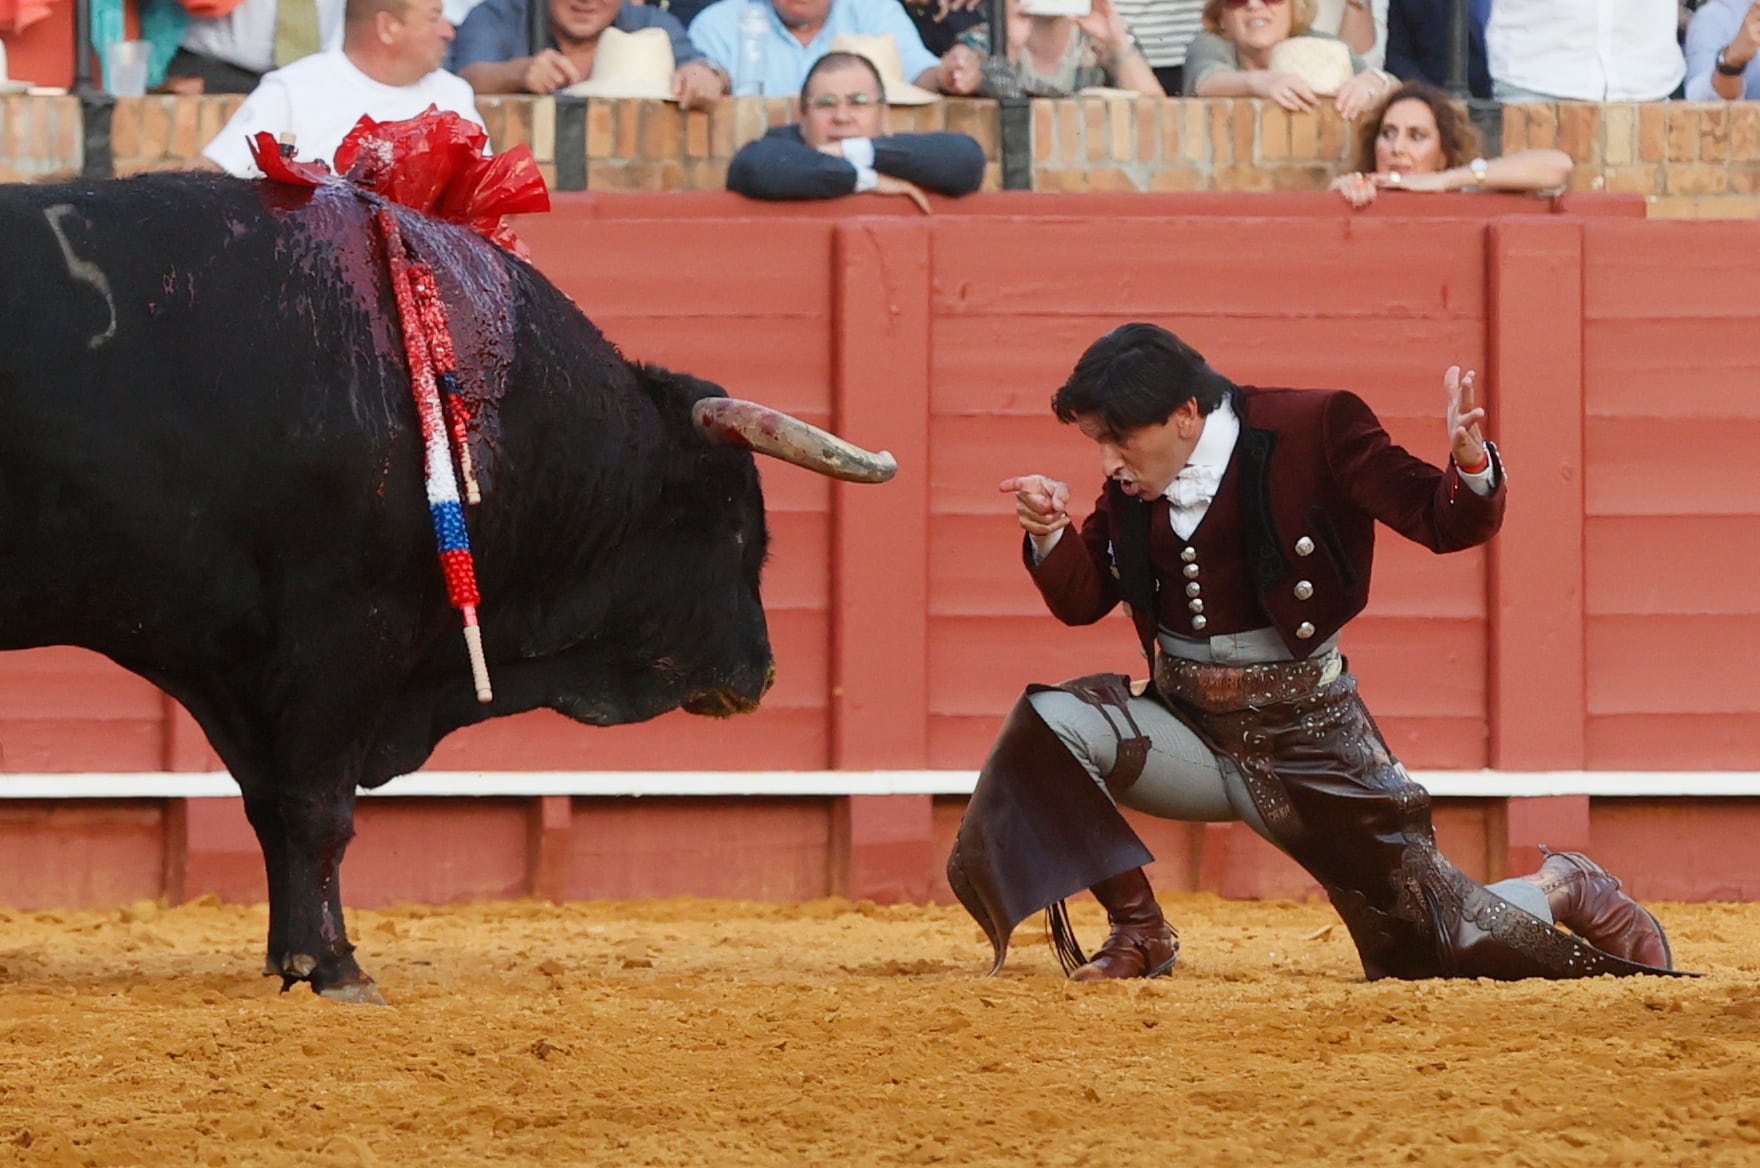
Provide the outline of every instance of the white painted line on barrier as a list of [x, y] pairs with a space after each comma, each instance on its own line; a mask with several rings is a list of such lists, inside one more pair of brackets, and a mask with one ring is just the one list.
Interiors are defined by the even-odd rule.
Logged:
[[[897, 771], [533, 772], [417, 772], [363, 795], [373, 797], [528, 797], [553, 795], [591, 797], [820, 797], [911, 794], [970, 795], [977, 772], [957, 770], [901, 770]], [[1587, 795], [1598, 797], [1760, 797], [1760, 772], [1625, 772], [1575, 771], [1526, 772], [1484, 771], [1414, 771], [1411, 776], [1439, 798], [1485, 798]], [[140, 772], [136, 773], [0, 774], [0, 800], [141, 799], [235, 797], [239, 791], [228, 772]]]

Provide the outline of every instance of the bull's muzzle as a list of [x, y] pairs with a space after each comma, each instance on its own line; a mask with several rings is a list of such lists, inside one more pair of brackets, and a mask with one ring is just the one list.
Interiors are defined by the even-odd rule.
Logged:
[[730, 398], [703, 398], [693, 406], [693, 418], [698, 427], [713, 440], [746, 448], [843, 481], [871, 483], [887, 482], [896, 472], [897, 462], [889, 452], [871, 452], [783, 412], [748, 401]]
[[773, 661], [766, 671], [756, 692], [743, 692], [734, 688], [719, 688], [700, 692], [684, 702], [681, 707], [688, 713], [713, 717], [725, 717], [752, 712], [757, 709], [762, 698], [775, 682], [775, 666]]

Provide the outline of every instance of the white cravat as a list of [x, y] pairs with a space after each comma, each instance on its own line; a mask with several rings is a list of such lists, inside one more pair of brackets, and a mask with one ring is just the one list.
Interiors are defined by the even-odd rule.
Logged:
[[1170, 520], [1174, 531], [1183, 539], [1189, 539], [1202, 520], [1214, 498], [1240, 434], [1240, 422], [1226, 396], [1214, 411], [1205, 416], [1203, 430], [1187, 462], [1163, 494], [1170, 503]]

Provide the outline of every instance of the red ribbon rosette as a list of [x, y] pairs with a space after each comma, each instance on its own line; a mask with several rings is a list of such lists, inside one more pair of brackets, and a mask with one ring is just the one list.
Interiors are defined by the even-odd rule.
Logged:
[[334, 174], [322, 161], [299, 161], [283, 156], [279, 145], [268, 132], [257, 134], [251, 146], [258, 166], [270, 180], [312, 188], [326, 181], [346, 181], [371, 190], [392, 201], [471, 228], [497, 244], [522, 257], [530, 254], [505, 221], [505, 215], [549, 210], [548, 189], [529, 147], [522, 145], [498, 155], [484, 155], [489, 139], [481, 127], [457, 114], [432, 107], [415, 118], [381, 123], [364, 115], [336, 149]]

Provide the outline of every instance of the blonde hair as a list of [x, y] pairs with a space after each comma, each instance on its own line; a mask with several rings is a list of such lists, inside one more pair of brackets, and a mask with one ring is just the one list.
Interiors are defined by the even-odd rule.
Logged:
[[[1290, 37], [1305, 35], [1310, 31], [1317, 16], [1317, 0], [1281, 0], [1292, 5]], [[1204, 28], [1215, 35], [1224, 36], [1221, 24], [1221, 13], [1226, 0], [1206, 0], [1201, 14]]]

